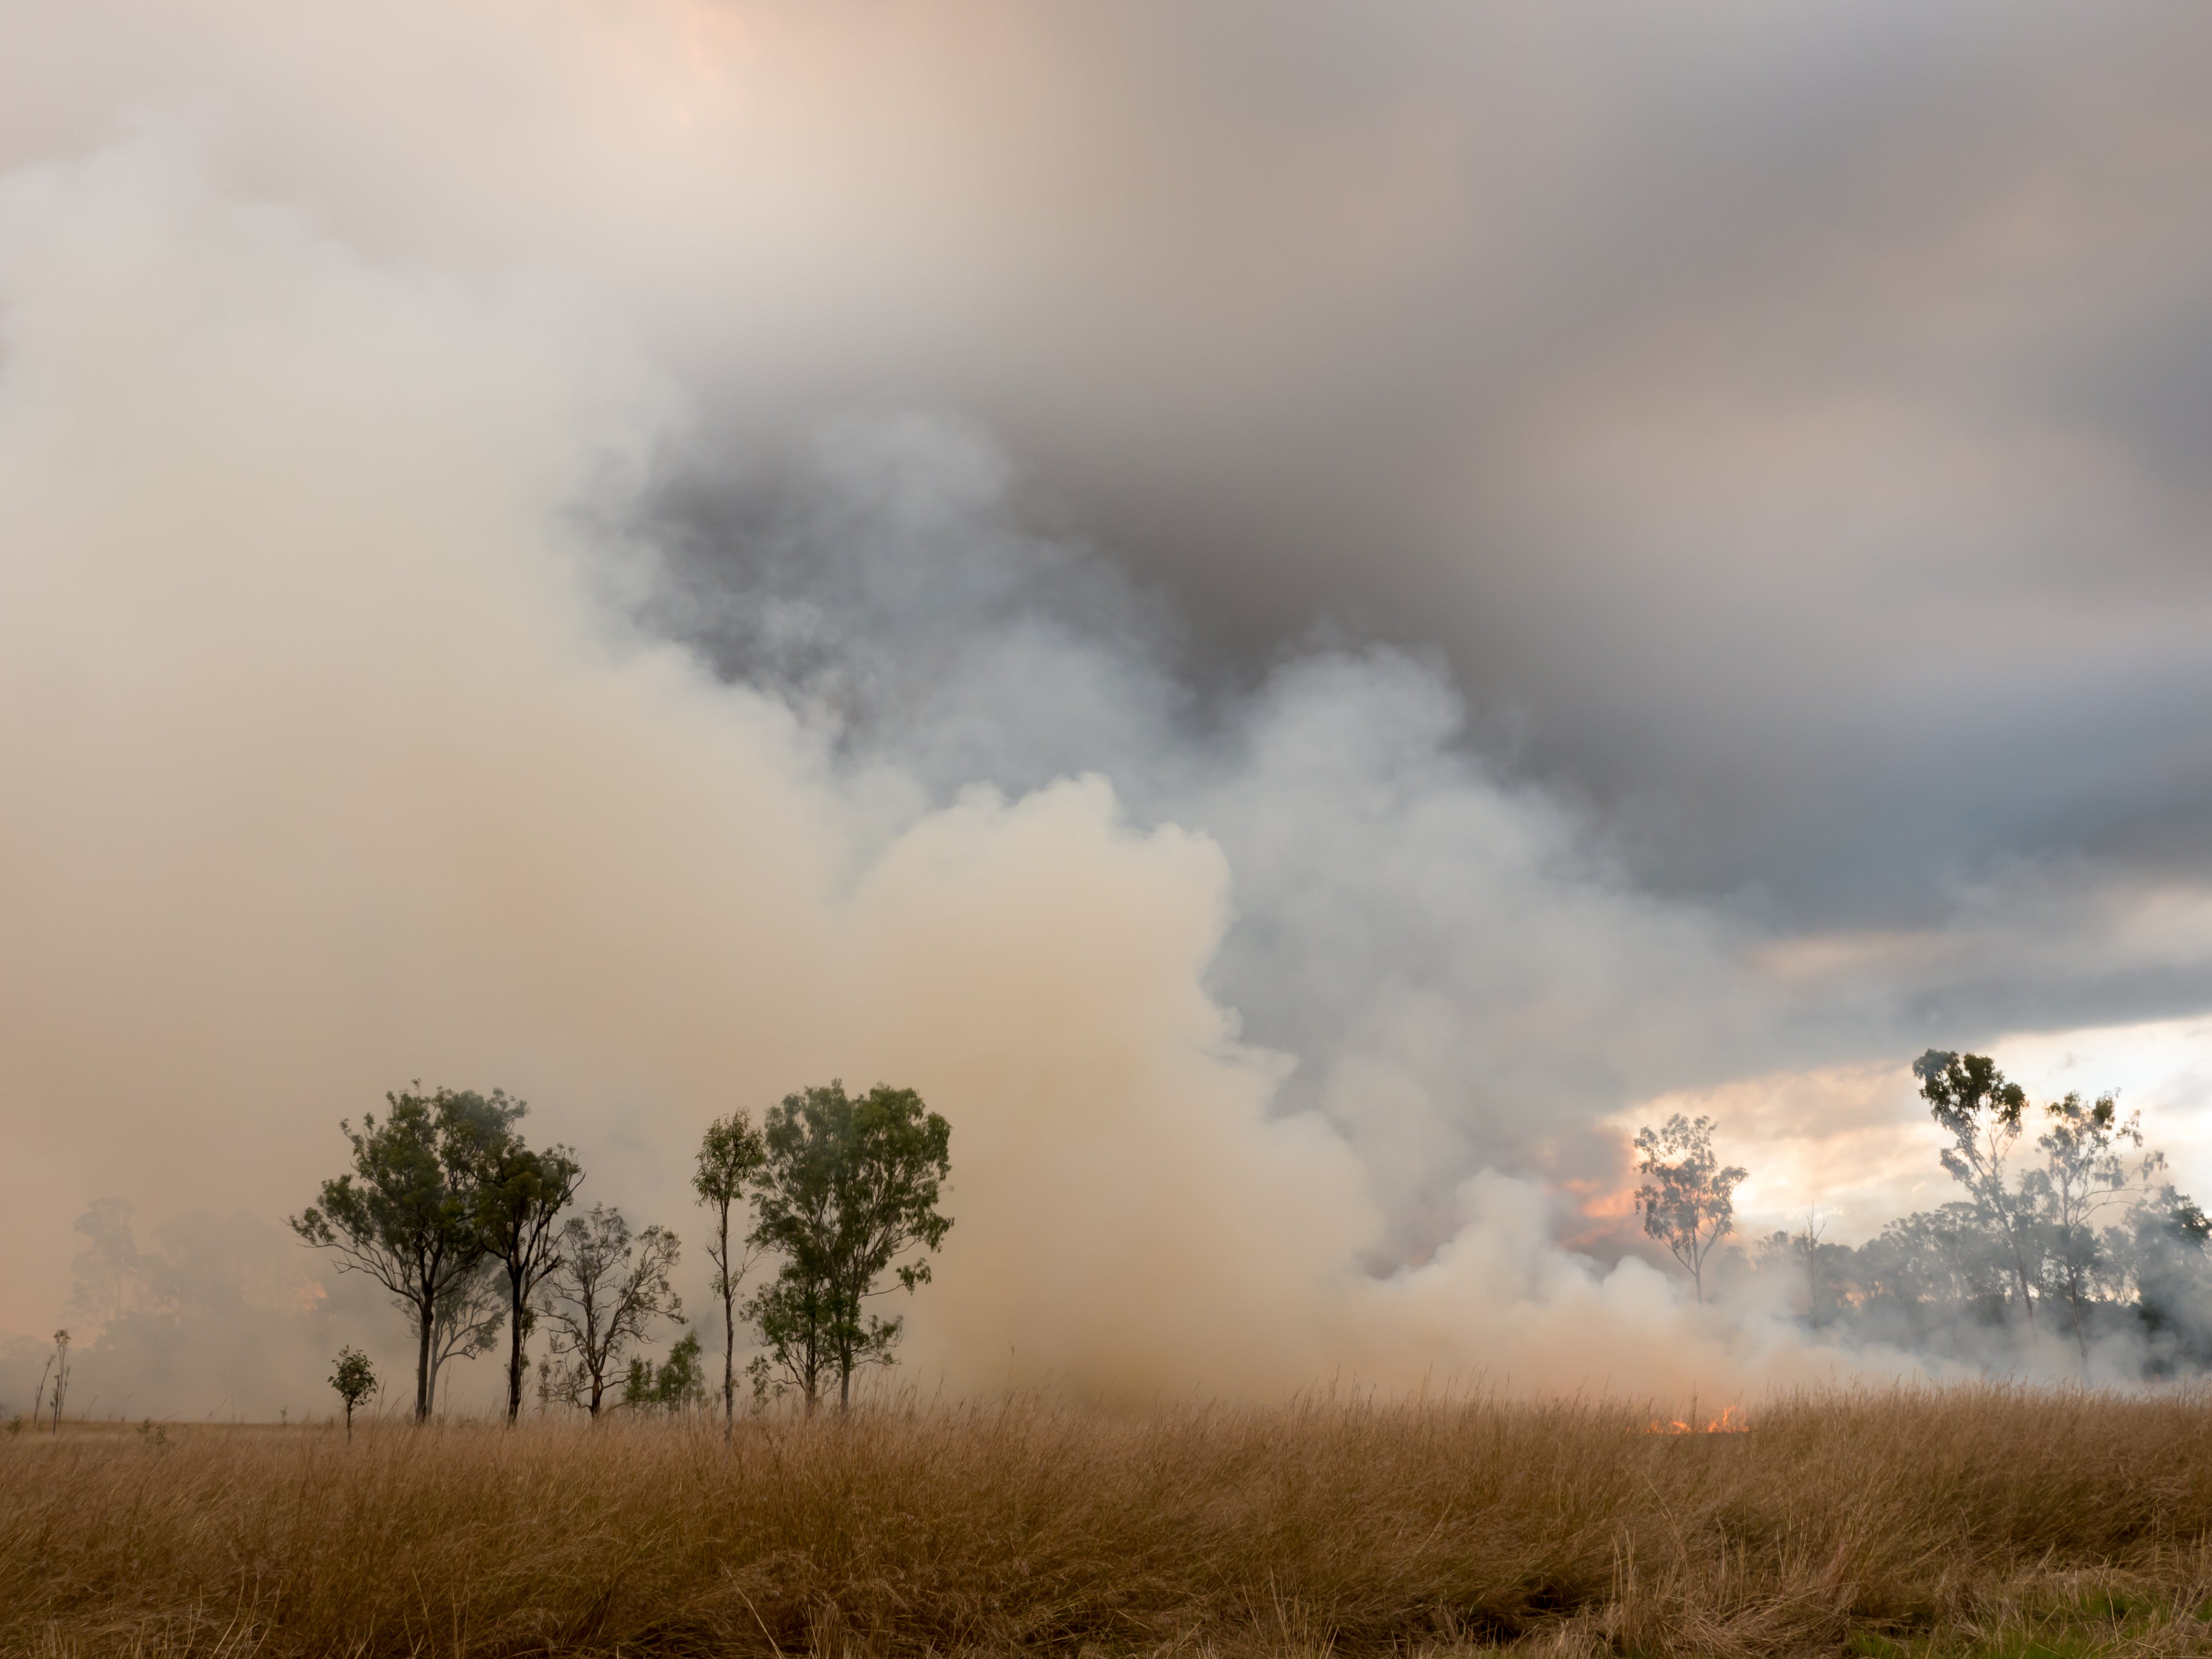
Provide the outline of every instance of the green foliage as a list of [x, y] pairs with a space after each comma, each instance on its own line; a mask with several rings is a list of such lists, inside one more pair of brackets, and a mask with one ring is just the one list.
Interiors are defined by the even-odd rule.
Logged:
[[733, 1424], [735, 1390], [734, 1349], [738, 1289], [759, 1254], [743, 1233], [732, 1234], [732, 1215], [766, 1161], [765, 1141], [742, 1110], [709, 1125], [697, 1154], [693, 1183], [700, 1201], [708, 1207], [713, 1222], [707, 1249], [714, 1269], [713, 1289], [723, 1305], [725, 1346], [722, 1389], [726, 1433]]
[[1637, 1171], [1646, 1179], [1635, 1200], [1648, 1234], [1661, 1242], [1692, 1275], [1698, 1301], [1705, 1300], [1705, 1266], [1712, 1248], [1734, 1229], [1732, 1194], [1749, 1172], [1740, 1166], [1720, 1167], [1712, 1146], [1713, 1119], [1703, 1116], [1692, 1121], [1676, 1112], [1656, 1130], [1648, 1126], [1638, 1131], [1633, 1144], [1639, 1154]]
[[1929, 1049], [1913, 1064], [1913, 1071], [1936, 1122], [1953, 1137], [1953, 1145], [1941, 1152], [1942, 1165], [1963, 1186], [2005, 1244], [2020, 1304], [2032, 1323], [2034, 1314], [2028, 1265], [2029, 1246], [2021, 1205], [2008, 1184], [2006, 1164], [2022, 1131], [2027, 1097], [2021, 1085], [2008, 1081], [1990, 1057]]
[[743, 1200], [746, 1188], [766, 1161], [767, 1149], [761, 1132], [753, 1127], [747, 1115], [741, 1111], [711, 1123], [703, 1136], [692, 1182], [701, 1202], [725, 1208]]
[[510, 1343], [507, 1372], [507, 1418], [511, 1424], [519, 1418], [527, 1368], [526, 1340], [533, 1323], [532, 1300], [558, 1263], [560, 1217], [573, 1201], [584, 1175], [570, 1148], [563, 1146], [532, 1150], [511, 1127], [527, 1108], [518, 1100], [513, 1115], [496, 1134], [486, 1134], [477, 1146], [474, 1209], [482, 1249], [503, 1268]]
[[343, 1402], [349, 1439], [355, 1410], [377, 1392], [380, 1383], [368, 1357], [359, 1350], [349, 1346], [342, 1348], [329, 1383], [339, 1395]]
[[440, 1302], [474, 1271], [485, 1255], [478, 1205], [479, 1174], [489, 1150], [505, 1139], [526, 1107], [495, 1091], [489, 1096], [441, 1088], [430, 1096], [413, 1091], [386, 1095], [389, 1111], [383, 1122], [366, 1115], [360, 1131], [341, 1122], [353, 1150], [352, 1170], [322, 1186], [320, 1201], [289, 1224], [307, 1243], [337, 1254], [340, 1270], [365, 1272], [388, 1290], [409, 1315], [418, 1340], [416, 1417], [426, 1419], [430, 1410], [435, 1327]]
[[665, 1359], [659, 1365], [642, 1357], [631, 1358], [623, 1392], [623, 1405], [632, 1409], [672, 1413], [696, 1409], [706, 1402], [705, 1375], [700, 1340], [696, 1332], [690, 1332], [672, 1346]]
[[[1976, 1365], [2017, 1363], [2017, 1339], [2006, 1328], [2033, 1325], [2042, 1310], [2061, 1311], [2086, 1370], [2100, 1337], [2124, 1339], [2153, 1376], [2212, 1364], [2212, 1218], [2165, 1179], [2166, 1158], [2147, 1145], [2139, 1114], [2123, 1115], [2111, 1094], [2087, 1102], [2075, 1093], [2038, 1108], [1988, 1057], [1929, 1050], [1914, 1066], [1923, 1097], [1949, 1138], [1942, 1162], [1966, 1190], [1959, 1200], [1888, 1222], [1879, 1237], [1853, 1249], [1778, 1233], [1755, 1248], [1749, 1272], [1793, 1274], [1805, 1288], [1814, 1322], [1844, 1322], [1859, 1339], [1914, 1347]], [[2032, 1133], [2034, 1159], [2020, 1158]]]
[[759, 1330], [771, 1364], [813, 1410], [828, 1375], [838, 1378], [841, 1407], [849, 1406], [852, 1374], [860, 1365], [891, 1364], [902, 1322], [866, 1313], [865, 1301], [896, 1285], [910, 1292], [930, 1279], [930, 1264], [910, 1253], [937, 1251], [952, 1224], [938, 1208], [942, 1184], [949, 1176], [949, 1123], [926, 1107], [916, 1091], [879, 1085], [856, 1100], [836, 1082], [788, 1096], [768, 1114], [762, 1128], [765, 1159], [756, 1182], [754, 1243], [784, 1257], [778, 1278], [748, 1303], [746, 1312]]
[[766, 1351], [750, 1360], [747, 1370], [757, 1402], [796, 1389], [811, 1413], [818, 1402], [823, 1381], [833, 1370], [829, 1336], [829, 1297], [825, 1280], [800, 1273], [787, 1262], [779, 1276], [756, 1293], [744, 1309]]

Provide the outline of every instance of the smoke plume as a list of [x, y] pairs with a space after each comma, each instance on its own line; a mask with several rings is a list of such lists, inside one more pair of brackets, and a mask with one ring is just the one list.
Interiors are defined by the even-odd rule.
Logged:
[[[1718, 1392], [1918, 1362], [1886, 1346], [1826, 1347], [1778, 1307], [1701, 1308], [1642, 1253], [1625, 1212], [1625, 1112], [1843, 1070], [1910, 1118], [1899, 1061], [1927, 1043], [2200, 1010], [2212, 937], [2195, 867], [2071, 830], [2025, 848], [1943, 827], [1910, 878], [1887, 886], [1771, 802], [1718, 829], [1688, 807], [1710, 757], [1665, 628], [1741, 678], [1723, 620], [1628, 590], [1589, 610], [1586, 678], [1561, 691], [1548, 662], [1507, 685], [1482, 666], [1497, 625], [1434, 602], [1442, 549], [1521, 538], [1606, 581], [1632, 509], [1695, 538], [1727, 476], [1687, 452], [1745, 453], [1735, 380], [1652, 437], [1647, 355], [1611, 381], [1558, 360], [1510, 432], [1504, 402], [1444, 390], [1375, 317], [1462, 273], [1480, 313], [1443, 356], [1524, 388], [1575, 316], [1680, 318], [1705, 268], [1688, 256], [1631, 303], [1594, 274], [1634, 216], [1577, 231], [1420, 64], [1469, 40], [1434, 7], [1352, 42], [1301, 7], [1235, 101], [1206, 103], [1243, 33], [1194, 23], [1187, 84], [1158, 68], [1159, 20], [1015, 28], [997, 6], [914, 9], [393, 7], [374, 25], [307, 6], [275, 28], [213, 0], [179, 22], [118, 4], [30, 26], [0, 145], [0, 1042], [9, 1257], [0, 1330], [91, 1321], [75, 1400], [96, 1411], [319, 1409], [328, 1349], [397, 1316], [281, 1233], [343, 1152], [337, 1127], [413, 1078], [527, 1097], [532, 1133], [578, 1146], [592, 1197], [686, 1231], [688, 1158], [707, 1119], [830, 1078], [912, 1085], [954, 1122], [953, 1232], [903, 1358], [927, 1386], [1279, 1395], [1330, 1376], [1401, 1388], [1479, 1372], [1534, 1385]], [[1823, 453], [1881, 465], [1912, 426], [1832, 409], [1767, 477], [1778, 526], [1832, 499]], [[66, 1303], [88, 1204], [133, 1205], [143, 1304]], [[1506, 100], [1592, 208], [1635, 195], [1614, 142]], [[1512, 44], [1562, 84], [1626, 74], [1596, 25]], [[1820, 689], [1778, 666], [1775, 708], [1740, 708], [1753, 774], [1800, 779], [1797, 748], [1760, 723]], [[1933, 460], [1875, 506], [1921, 532], [2002, 485], [1953, 491]], [[1498, 554], [1500, 604], [1566, 650], [1544, 562]], [[1644, 706], [1679, 770], [1650, 788], [1625, 716], [1574, 710]], [[1500, 491], [1489, 519], [1440, 485], [1452, 453]], [[1112, 109], [1044, 96], [1090, 52]], [[1191, 454], [1211, 458], [1249, 513], [1184, 490]], [[2193, 811], [2168, 769], [2130, 823]], [[0, 1401], [27, 1404], [34, 1355], [0, 1355]], [[1526, 240], [1468, 241], [1458, 193]], [[1516, 351], [1498, 331], [1580, 282]], [[1683, 210], [1725, 222], [1756, 179]], [[1705, 833], [1741, 852], [1719, 880]], [[1027, 168], [993, 120], [1033, 135]], [[1102, 468], [1135, 482], [1102, 507]]]

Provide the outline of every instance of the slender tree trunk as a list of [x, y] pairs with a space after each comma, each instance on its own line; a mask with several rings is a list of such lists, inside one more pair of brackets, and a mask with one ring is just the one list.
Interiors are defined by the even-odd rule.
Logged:
[[522, 1401], [525, 1365], [524, 1323], [526, 1310], [522, 1279], [513, 1262], [507, 1263], [511, 1292], [510, 1317], [511, 1336], [507, 1420], [510, 1428], [517, 1423]]
[[726, 1447], [733, 1441], [734, 1408], [734, 1301], [735, 1285], [732, 1277], [728, 1216], [730, 1206], [726, 1202], [720, 1206], [720, 1259], [719, 1262], [720, 1285], [725, 1310], [725, 1433]]
[[2069, 1268], [2067, 1282], [2069, 1305], [2077, 1346], [2086, 1375], [2088, 1357], [2083, 1317], [2083, 1304], [2086, 1299], [2080, 1268]]
[[726, 1411], [726, 1446], [733, 1440], [734, 1414], [734, 1327], [733, 1297], [726, 1290], [725, 1298], [726, 1321], [726, 1355], [724, 1393]]
[[2025, 1270], [2025, 1257], [2021, 1241], [2018, 1213], [2007, 1199], [2000, 1181], [1993, 1179], [1990, 1186], [1994, 1194], [1993, 1206], [2004, 1225], [2008, 1248], [2014, 1261], [2016, 1286], [2020, 1292], [2031, 1330], [2036, 1327], [2034, 1306]]
[[415, 1414], [417, 1423], [426, 1421], [429, 1416], [432, 1383], [432, 1353], [435, 1304], [434, 1290], [425, 1287], [418, 1302], [418, 1323], [420, 1337], [418, 1351], [417, 1395]]
[[2016, 1282], [2032, 1331], [2035, 1328], [2034, 1306], [2025, 1270], [2024, 1254], [2020, 1245], [2017, 1218], [2008, 1216], [2008, 1238], [2014, 1264]]

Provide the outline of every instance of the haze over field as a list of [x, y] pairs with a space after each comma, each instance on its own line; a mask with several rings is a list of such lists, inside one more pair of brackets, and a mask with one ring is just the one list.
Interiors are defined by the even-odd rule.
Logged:
[[952, 1233], [904, 1359], [925, 1384], [1276, 1394], [1329, 1375], [1396, 1383], [1468, 1371], [1663, 1390], [1913, 1368], [1908, 1355], [1823, 1348], [1783, 1320], [1697, 1309], [1639, 1252], [1624, 1128], [1680, 1108], [1718, 1115], [1747, 1231], [1832, 1210], [1840, 1237], [1953, 1195], [1905, 1064], [1927, 1046], [1992, 1051], [2039, 1094], [2121, 1085], [2200, 1198], [2212, 1187], [2212, 15], [2186, 6], [1328, 6], [1301, 0], [1053, 8], [998, 0], [76, 3], [0, 10], [0, 1334], [68, 1322], [76, 1216], [115, 1196], [233, 1347], [106, 1378], [106, 1410], [316, 1407], [337, 1335], [396, 1349], [400, 1318], [281, 1233], [344, 1151], [336, 1127], [411, 1078], [526, 1096], [532, 1133], [579, 1146], [596, 1197], [694, 1237], [686, 1163], [707, 1119], [831, 1077], [911, 1085], [953, 1121]]

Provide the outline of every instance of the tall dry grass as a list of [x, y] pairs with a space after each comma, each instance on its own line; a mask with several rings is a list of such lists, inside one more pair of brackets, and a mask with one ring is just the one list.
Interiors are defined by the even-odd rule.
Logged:
[[1663, 1655], [1890, 1651], [1884, 1643], [2017, 1650], [2039, 1631], [2178, 1653], [2206, 1645], [2196, 1610], [2212, 1591], [2212, 1401], [1988, 1390], [1836, 1394], [1769, 1403], [1746, 1435], [1651, 1436], [1644, 1412], [1591, 1401], [1393, 1406], [1320, 1399], [1279, 1410], [1176, 1409], [1122, 1418], [1030, 1401], [742, 1424], [731, 1449], [710, 1425], [375, 1427], [349, 1444], [337, 1431], [171, 1430], [166, 1443], [125, 1426], [0, 1436], [0, 1651], [343, 1655], [587, 1653], [1432, 1652], [1491, 1646]]

